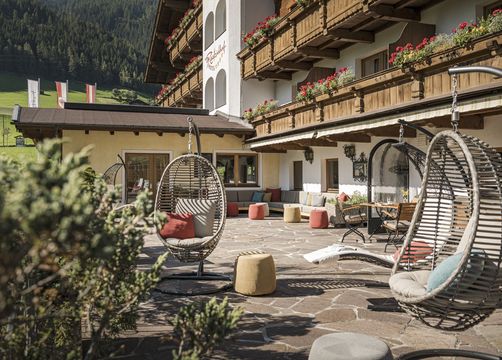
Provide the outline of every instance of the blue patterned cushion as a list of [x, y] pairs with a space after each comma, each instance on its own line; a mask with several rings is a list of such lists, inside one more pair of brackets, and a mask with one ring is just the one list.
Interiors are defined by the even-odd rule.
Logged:
[[255, 191], [252, 196], [251, 202], [261, 202], [263, 199], [264, 192]]

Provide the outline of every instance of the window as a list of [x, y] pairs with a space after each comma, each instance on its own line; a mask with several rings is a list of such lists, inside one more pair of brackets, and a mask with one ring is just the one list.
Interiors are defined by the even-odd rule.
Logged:
[[368, 57], [361, 60], [361, 73], [362, 77], [368, 76], [383, 70], [387, 69], [388, 60], [387, 49], [378, 53]]
[[207, 82], [206, 82], [204, 94], [204, 107], [210, 111], [214, 110], [214, 82], [213, 78], [209, 78]]
[[226, 74], [224, 70], [223, 69], [218, 72], [218, 73], [216, 77], [215, 88], [215, 108], [218, 108], [226, 104]]
[[134, 201], [139, 191], [149, 189], [152, 193], [153, 198], [155, 198], [158, 184], [162, 174], [170, 159], [169, 154], [163, 153], [125, 153], [126, 173], [126, 201], [129, 203]]
[[258, 158], [257, 154], [217, 154], [216, 159], [216, 166], [218, 173], [226, 186], [258, 186]]
[[220, 0], [216, 8], [215, 15], [215, 39], [216, 39], [222, 34], [226, 31], [226, 0]]
[[484, 7], [483, 11], [483, 15], [485, 18], [489, 15], [493, 13], [494, 10], [502, 8], [502, 1], [498, 1], [493, 3], [492, 3]]
[[207, 17], [205, 23], [204, 39], [205, 49], [208, 49], [210, 45], [214, 42], [214, 13], [210, 12]]
[[330, 192], [337, 192], [339, 188], [339, 176], [338, 163], [338, 159], [327, 159], [326, 162], [326, 183], [327, 191]]

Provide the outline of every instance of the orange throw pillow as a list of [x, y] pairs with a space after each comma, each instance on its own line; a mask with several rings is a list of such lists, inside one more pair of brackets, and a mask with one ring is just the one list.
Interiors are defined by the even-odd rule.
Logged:
[[161, 229], [160, 234], [164, 239], [168, 238], [183, 239], [195, 238], [195, 231], [193, 215], [191, 214], [183, 214], [167, 213], [167, 221]]

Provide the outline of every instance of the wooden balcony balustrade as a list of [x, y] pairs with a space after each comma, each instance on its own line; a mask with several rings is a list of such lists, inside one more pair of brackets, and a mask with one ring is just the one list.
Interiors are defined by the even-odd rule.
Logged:
[[194, 16], [184, 27], [180, 27], [178, 33], [174, 38], [172, 45], [167, 47], [170, 63], [176, 68], [182, 69], [184, 64], [186, 64], [193, 56], [202, 55], [202, 34], [203, 24], [202, 3], [194, 9]]
[[203, 79], [202, 70], [202, 63], [200, 65], [189, 73], [166, 94], [166, 98], [164, 102], [164, 106], [173, 107], [195, 107], [202, 104], [202, 83]]
[[[256, 139], [309, 128], [314, 128], [320, 124], [333, 124], [357, 120], [357, 116], [379, 117], [386, 114], [420, 109], [434, 101], [443, 103], [451, 101], [451, 80], [447, 70], [456, 64], [463, 65], [477, 65], [502, 67], [502, 33], [496, 33], [479, 38], [468, 47], [451, 49], [435, 54], [425, 63], [416, 64], [403, 70], [399, 68], [392, 68], [350, 83], [338, 89], [334, 93], [320, 95], [310, 102], [298, 101], [283, 105], [276, 109], [251, 121], [256, 131]], [[475, 94], [481, 91], [502, 92], [502, 79], [495, 79], [490, 75], [479, 73], [461, 75], [458, 80], [460, 92]], [[448, 119], [439, 119], [435, 125], [439, 127], [448, 126]], [[479, 129], [479, 121], [474, 121], [469, 125]], [[376, 135], [362, 132], [363, 136]], [[423, 122], [427, 125], [434, 125], [434, 123]]]
[[326, 58], [338, 58], [340, 50], [355, 43], [369, 43], [374, 42], [374, 33], [396, 22], [403, 22], [420, 21], [420, 9], [432, 1], [426, 0], [315, 0], [307, 7], [298, 6], [294, 7], [291, 12], [277, 23], [270, 38], [251, 48], [247, 47], [237, 55], [241, 62], [241, 75], [243, 79], [257, 78], [262, 79], [290, 79], [294, 71], [311, 69], [313, 62]]

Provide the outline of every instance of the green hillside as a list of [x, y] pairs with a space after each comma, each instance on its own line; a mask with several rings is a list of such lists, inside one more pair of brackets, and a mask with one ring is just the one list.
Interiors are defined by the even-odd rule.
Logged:
[[[35, 147], [14, 147], [15, 143], [15, 136], [20, 135], [12, 124], [10, 124], [13, 106], [17, 104], [26, 107], [28, 103], [27, 86], [27, 78], [17, 74], [5, 72], [0, 72], [0, 134], [4, 133], [4, 127], [9, 129], [8, 134], [5, 138], [0, 138], [0, 154], [7, 154], [21, 161], [26, 157], [35, 157]], [[45, 79], [41, 79], [41, 93], [39, 103], [39, 107], [52, 108], [56, 107], [57, 95], [54, 81]], [[86, 102], [85, 83], [69, 81], [69, 102]], [[112, 97], [112, 89], [108, 88], [100, 88], [98, 83], [96, 103], [118, 103]], [[147, 97], [142, 94], [138, 94], [141, 100], [147, 101]], [[32, 146], [33, 142], [27, 138], [26, 144]], [[4, 143], [11, 147], [1, 147]]]

